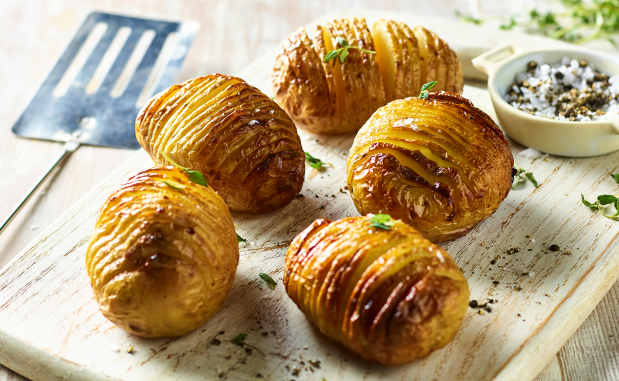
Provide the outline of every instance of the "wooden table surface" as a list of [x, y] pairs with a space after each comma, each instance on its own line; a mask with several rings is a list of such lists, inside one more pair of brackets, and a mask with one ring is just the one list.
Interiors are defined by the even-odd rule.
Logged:
[[[364, 8], [386, 9], [453, 18], [455, 9], [468, 13], [480, 12], [485, 15], [507, 15], [524, 11], [540, 1], [528, 0], [512, 0], [508, 2], [492, 0], [341, 0], [337, 1], [315, 0], [300, 2], [288, 0], [236, 0], [232, 1], [202, 0], [52, 0], [29, 0], [18, 2], [0, 2], [0, 184], [0, 219], [7, 215], [14, 206], [61, 151], [62, 144], [21, 139], [12, 135], [11, 128], [88, 14], [94, 10], [138, 16], [179, 20], [193, 19], [200, 22], [201, 28], [179, 76], [179, 81], [214, 72], [235, 74], [266, 50], [277, 44], [293, 30], [326, 13], [337, 9]], [[44, 229], [110, 172], [133, 155], [133, 151], [103, 148], [81, 147], [45, 183], [0, 237], [0, 267], [4, 266]], [[539, 376], [537, 380], [619, 380], [619, 283], [617, 283], [580, 328]], [[0, 381], [25, 379], [0, 365]]]

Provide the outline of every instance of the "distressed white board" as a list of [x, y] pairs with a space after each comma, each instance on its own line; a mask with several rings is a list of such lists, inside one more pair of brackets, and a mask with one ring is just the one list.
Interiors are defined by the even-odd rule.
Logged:
[[[184, 337], [164, 340], [144, 339], [127, 334], [110, 323], [98, 312], [84, 267], [84, 254], [99, 208], [108, 195], [132, 174], [152, 164], [142, 151], [102, 182], [0, 272], [0, 363], [34, 380], [99, 379], [144, 380], [254, 379], [259, 372], [264, 379], [335, 380], [469, 380], [531, 380], [561, 347], [619, 277], [619, 224], [588, 210], [580, 202], [580, 192], [592, 198], [598, 193], [618, 193], [609, 173], [619, 171], [619, 153], [588, 159], [549, 157], [531, 161], [517, 154], [524, 148], [511, 144], [517, 163], [534, 172], [541, 186], [511, 192], [498, 211], [463, 238], [442, 244], [462, 268], [469, 281], [473, 300], [496, 299], [492, 313], [481, 315], [470, 309], [455, 341], [425, 359], [405, 366], [391, 368], [368, 363], [320, 334], [287, 297], [281, 283], [286, 248], [293, 237], [315, 219], [323, 217], [335, 219], [358, 214], [345, 190], [345, 161], [354, 135], [323, 137], [300, 132], [304, 149], [334, 166], [317, 174], [308, 167], [303, 196], [279, 211], [264, 215], [232, 214], [240, 234], [250, 242], [241, 246], [241, 258], [232, 292], [220, 312], [201, 328]], [[498, 43], [518, 43], [529, 46], [550, 46], [546, 39], [486, 30], [451, 21], [429, 20], [403, 14], [370, 11], [355, 13], [390, 18], [431, 28], [451, 44], [463, 60]], [[270, 94], [269, 74], [276, 50], [271, 51], [238, 75]], [[464, 95], [485, 111], [494, 116], [487, 91], [466, 86]], [[270, 273], [278, 283], [274, 291], [266, 288], [258, 276], [258, 272]], [[246, 343], [252, 354], [228, 341], [240, 333], [248, 333]], [[560, 245], [561, 252], [548, 252], [550, 244]], [[515, 255], [504, 254], [511, 247], [521, 248]], [[320, 360], [320, 368], [310, 366], [309, 361]], [[131, 355], [125, 351], [130, 345], [135, 349]], [[342, 12], [324, 19], [351, 14]]]

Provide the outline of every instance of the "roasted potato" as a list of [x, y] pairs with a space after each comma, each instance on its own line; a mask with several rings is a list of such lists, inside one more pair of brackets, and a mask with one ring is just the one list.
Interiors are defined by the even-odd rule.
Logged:
[[283, 207], [295, 198], [303, 184], [305, 169], [305, 157], [295, 125], [286, 113], [271, 99], [239, 78], [216, 74], [190, 80], [179, 85], [175, 85], [155, 96], [139, 114], [136, 121], [136, 135], [141, 145], [151, 157], [156, 165], [170, 165], [163, 153], [182, 166], [201, 172], [205, 177], [209, 185], [215, 189], [233, 212], [267, 213]]
[[359, 213], [386, 213], [412, 226], [433, 242], [438, 242], [453, 239], [463, 235], [475, 225], [496, 211], [511, 189], [513, 157], [503, 133], [487, 114], [473, 106], [471, 102], [455, 93], [439, 92], [430, 94], [427, 100], [412, 97], [394, 101], [379, 109], [358, 133], [350, 150], [347, 166], [347, 183], [352, 198]]
[[[392, 100], [418, 95], [422, 84], [435, 80], [439, 82], [436, 89], [461, 92], [463, 87], [462, 69], [457, 57], [447, 44], [433, 33], [418, 25], [412, 30], [405, 24], [387, 20], [379, 20], [370, 32], [364, 19], [353, 18], [333, 21], [316, 27], [312, 39], [302, 27], [289, 36], [276, 60], [272, 73], [272, 81], [276, 100], [288, 113], [297, 125], [312, 133], [325, 134], [336, 134], [358, 130], [374, 111]], [[342, 47], [340, 37], [353, 47], [348, 49], [343, 64], [339, 55], [334, 63], [323, 61], [329, 52]], [[369, 53], [363, 49], [376, 52]]]
[[96, 299], [104, 316], [125, 331], [144, 337], [173, 337], [185, 334], [204, 324], [221, 308], [232, 286], [239, 258], [239, 248], [232, 219], [224, 202], [213, 189], [189, 181], [186, 173], [172, 167], [161, 167], [143, 171], [131, 178], [107, 199], [101, 210], [86, 253], [86, 267]]
[[[400, 221], [390, 220], [389, 216], [351, 217], [336, 221], [318, 219], [292, 241], [286, 256], [284, 283], [287, 293], [300, 309], [326, 336], [335, 340], [365, 358], [388, 365], [400, 365], [421, 358], [449, 343], [460, 328], [468, 307], [469, 291], [467, 281], [454, 261], [446, 252], [426, 239], [414, 229]], [[378, 223], [376, 217], [384, 217]]]

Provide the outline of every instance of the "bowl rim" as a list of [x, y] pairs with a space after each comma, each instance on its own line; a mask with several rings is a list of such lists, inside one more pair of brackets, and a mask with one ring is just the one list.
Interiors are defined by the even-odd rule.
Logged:
[[[618, 69], [619, 67], [619, 56], [615, 56], [607, 53], [579, 47], [568, 47], [544, 49], [537, 49], [531, 50], [518, 48], [512, 45], [505, 45], [492, 51], [497, 51], [502, 48], [512, 48], [513, 54], [496, 63], [494, 69], [488, 73], [488, 91], [490, 92], [493, 103], [497, 106], [503, 107], [505, 110], [509, 110], [514, 116], [523, 118], [532, 121], [550, 124], [557, 124], [573, 126], [583, 126], [616, 125], [619, 129], [619, 115], [605, 120], [577, 121], [569, 121], [546, 118], [540, 116], [532, 115], [514, 107], [502, 97], [496, 87], [495, 80], [499, 74], [509, 63], [527, 56], [539, 53], [576, 52], [586, 55], [595, 56], [603, 56], [600, 58], [616, 61]], [[619, 76], [619, 69], [617, 73], [611, 76]], [[497, 103], [496, 99], [500, 100]]]

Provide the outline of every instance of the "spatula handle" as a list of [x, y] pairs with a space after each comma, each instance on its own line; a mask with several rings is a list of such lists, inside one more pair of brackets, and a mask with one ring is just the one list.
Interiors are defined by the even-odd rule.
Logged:
[[75, 142], [66, 142], [60, 155], [55, 161], [42, 176], [34, 186], [30, 190], [13, 210], [0, 226], [0, 234], [2, 233], [19, 210], [27, 201], [34, 192], [45, 179], [54, 168], [61, 162], [64, 157], [68, 155], [74, 151], [79, 147], [79, 143]]

